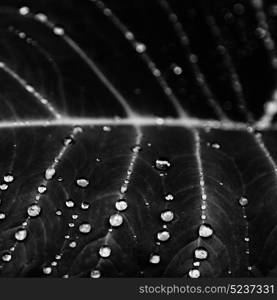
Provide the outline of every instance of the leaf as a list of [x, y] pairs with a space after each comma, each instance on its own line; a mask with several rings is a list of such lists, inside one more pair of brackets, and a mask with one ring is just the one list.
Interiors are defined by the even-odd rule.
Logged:
[[205, 277], [277, 277], [276, 241], [277, 154], [275, 116], [277, 110], [275, 34], [277, 4], [259, 1], [175, 1], [171, 0], [141, 1], [90, 0], [30, 1], [26, 4], [10, 0], [2, 0], [0, 8], [1, 45], [0, 49], [1, 109], [0, 134], [0, 258], [0, 273], [2, 277]]

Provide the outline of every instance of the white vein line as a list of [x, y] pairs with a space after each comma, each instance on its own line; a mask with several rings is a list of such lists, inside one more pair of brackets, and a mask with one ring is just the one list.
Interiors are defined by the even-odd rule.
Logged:
[[[175, 95], [165, 79], [161, 72], [157, 67], [155, 63], [146, 50], [146, 46], [138, 42], [135, 38], [133, 33], [129, 31], [126, 25], [122, 23], [122, 21], [112, 12], [110, 8], [107, 7], [103, 1], [95, 0], [90, 0], [90, 2], [94, 3], [110, 20], [114, 25], [126, 38], [131, 45], [136, 51], [138, 53], [140, 53], [142, 59], [152, 74], [153, 74], [164, 93], [169, 99], [180, 117], [187, 117], [187, 113], [185, 112], [178, 99]], [[138, 51], [140, 44], [142, 48], [141, 51]]]
[[0, 67], [3, 71], [9, 75], [20, 84], [22, 88], [23, 88], [29, 93], [41, 104], [46, 108], [48, 112], [52, 114], [56, 119], [60, 119], [62, 117], [61, 115], [48, 100], [44, 97], [38, 92], [36, 90], [33, 86], [30, 85], [22, 78], [15, 72], [10, 68], [3, 62], [0, 62]]
[[[119, 102], [122, 106], [129, 117], [135, 115], [135, 114], [129, 105], [128, 102], [115, 87], [111, 82], [104, 74], [95, 63], [81, 48], [70, 36], [65, 33], [62, 28], [62, 33], [58, 34], [66, 43], [73, 51], [79, 55], [98, 78], [106, 87], [110, 92]], [[24, 14], [24, 17], [29, 17], [38, 22], [45, 25], [55, 33], [56, 25], [52, 22], [46, 18], [47, 19], [43, 19], [37, 18], [33, 13], [29, 12], [26, 14]]]
[[[70, 144], [65, 144], [54, 159], [54, 162], [46, 169], [53, 169], [55, 170], [57, 168], [58, 164], [63, 156], [66, 152], [70, 146]], [[32, 219], [29, 215], [23, 222], [20, 228], [27, 230], [27, 229], [31, 222]], [[71, 134], [69, 135], [73, 138], [74, 138], [81, 132], [82, 132], [81, 128], [77, 128], [79, 127], [73, 129]], [[39, 204], [40, 201], [43, 194], [37, 192], [35, 198], [33, 202], [33, 204]], [[44, 178], [41, 183], [40, 185], [42, 185], [46, 187], [47, 189], [48, 184], [51, 179], [48, 179]], [[10, 249], [11, 253], [15, 251], [17, 246], [19, 242], [17, 240], [12, 247]]]
[[237, 98], [239, 110], [244, 114], [247, 119], [248, 122], [253, 122], [253, 118], [251, 113], [248, 112], [246, 103], [242, 87], [239, 76], [237, 72], [233, 63], [231, 55], [229, 53], [228, 49], [224, 46], [224, 42], [222, 37], [221, 35], [221, 31], [216, 22], [215, 18], [211, 15], [210, 15], [208, 16], [207, 17], [207, 22], [211, 29], [211, 31], [216, 39], [218, 43], [220, 51], [219, 52], [223, 59], [223, 61], [225, 65], [228, 69], [228, 71], [230, 75], [231, 84]]
[[[258, 22], [259, 27], [263, 29], [265, 33], [262, 40], [270, 58], [272, 67], [276, 70], [277, 66], [277, 58], [276, 54], [275, 43], [271, 35], [268, 24], [266, 15], [263, 8], [263, 0], [249, 0], [256, 12], [256, 18]], [[266, 127], [270, 126], [272, 120], [277, 112], [277, 90], [276, 85], [270, 100], [264, 104], [264, 114], [257, 123], [260, 126]]]
[[185, 51], [191, 63], [191, 67], [197, 83], [200, 88], [205, 96], [207, 97], [209, 105], [213, 108], [218, 117], [223, 120], [227, 120], [228, 118], [222, 109], [219, 104], [215, 99], [212, 92], [207, 83], [205, 76], [202, 72], [197, 62], [192, 62], [191, 57], [196, 57], [191, 51], [189, 38], [177, 16], [172, 9], [168, 1], [164, 0], [160, 0], [159, 2], [161, 6], [168, 15], [168, 18], [172, 25], [179, 39], [181, 45]]
[[202, 161], [201, 152], [201, 141], [199, 133], [197, 130], [194, 130], [193, 133], [195, 145], [195, 154], [199, 176], [200, 181], [199, 179], [201, 198], [201, 220], [203, 224], [207, 216], [206, 217], [207, 201], [207, 195], [205, 186], [204, 173]]
[[82, 126], [103, 126], [107, 125], [116, 126], [156, 126], [183, 127], [194, 128], [194, 127], [207, 129], [235, 130], [249, 130], [249, 126], [244, 123], [224, 121], [208, 120], [204, 120], [193, 118], [177, 119], [171, 118], [167, 118], [163, 119], [155, 117], [145, 117], [123, 118], [124, 119], [116, 118], [83, 118], [73, 117], [71, 118], [63, 118], [55, 120], [44, 119], [40, 119], [36, 120], [34, 119], [18, 121], [0, 121], [0, 129], [11, 129], [20, 128], [43, 127], [52, 127], [73, 126], [77, 125]]

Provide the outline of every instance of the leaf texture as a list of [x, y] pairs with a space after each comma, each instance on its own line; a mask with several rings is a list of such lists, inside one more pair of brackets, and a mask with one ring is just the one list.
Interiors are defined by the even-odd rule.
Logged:
[[2, 0], [0, 7], [0, 158], [0, 276], [5, 277], [216, 277], [277, 277], [277, 214], [276, 209], [277, 153], [275, 115], [277, 111], [276, 82], [277, 57], [275, 52], [277, 1], [248, 0], [234, 1], [185, 1], [163, 0], [148, 1], [88, 0], [36, 0], [22, 1]]

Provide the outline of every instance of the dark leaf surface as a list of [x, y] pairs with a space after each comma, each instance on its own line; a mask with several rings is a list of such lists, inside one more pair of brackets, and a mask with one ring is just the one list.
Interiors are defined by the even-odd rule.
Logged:
[[277, 164], [277, 148], [275, 118], [277, 108], [276, 77], [277, 57], [275, 51], [277, 8], [275, 1], [247, 0], [236, 1], [110, 0], [105, 2], [92, 0], [36, 0], [22, 1], [2, 0], [0, 6], [0, 219], [0, 273], [2, 277], [250, 277], [277, 276]]

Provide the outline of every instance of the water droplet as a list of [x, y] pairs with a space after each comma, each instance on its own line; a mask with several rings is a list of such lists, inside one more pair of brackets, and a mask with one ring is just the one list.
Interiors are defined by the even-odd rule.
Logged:
[[191, 269], [188, 274], [190, 278], [199, 278], [200, 276], [200, 271], [196, 269]]
[[82, 233], [89, 233], [91, 230], [91, 225], [87, 223], [84, 223], [79, 226], [79, 231]]
[[40, 21], [43, 22], [47, 21], [47, 16], [46, 15], [42, 13], [39, 13], [35, 15], [35, 18]]
[[78, 186], [85, 188], [86, 187], [89, 185], [89, 181], [87, 179], [81, 178], [80, 179], [76, 179], [78, 180], [76, 181]]
[[89, 208], [90, 204], [88, 203], [83, 202], [81, 205], [81, 207], [83, 210], [87, 210]]
[[43, 267], [43, 273], [47, 275], [51, 274], [52, 273], [52, 269], [49, 265], [48, 267]]
[[8, 252], [7, 252], [3, 254], [2, 257], [2, 261], [7, 262], [11, 261], [12, 255]]
[[63, 33], [65, 33], [63, 28], [61, 27], [56, 26], [56, 28], [55, 26], [53, 30], [54, 34], [61, 36], [65, 34]]
[[176, 65], [175, 65], [173, 69], [173, 72], [177, 75], [178, 75], [182, 74], [182, 68]]
[[248, 203], [248, 199], [244, 197], [241, 197], [239, 200], [239, 204], [242, 206], [246, 206]]
[[74, 241], [73, 241], [69, 243], [69, 247], [71, 248], [75, 248], [77, 245], [78, 244]]
[[41, 194], [45, 193], [47, 189], [45, 185], [40, 185], [38, 188], [38, 192]]
[[108, 132], [112, 131], [111, 130], [111, 127], [109, 126], [103, 126], [103, 131]]
[[245, 242], [249, 242], [250, 240], [250, 238], [248, 237], [246, 237], [244, 238]]
[[146, 50], [146, 46], [142, 43], [136, 43], [136, 44], [135, 48], [138, 53], [142, 53]]
[[56, 172], [57, 171], [53, 168], [48, 168], [45, 172], [45, 176], [46, 180], [48, 180], [52, 179]]
[[30, 217], [35, 217], [39, 215], [41, 211], [41, 207], [37, 204], [31, 204], [33, 205], [29, 206], [27, 212]]
[[10, 183], [13, 182], [14, 178], [13, 175], [9, 174], [7, 174], [4, 176], [4, 180], [6, 183]]
[[101, 272], [98, 270], [92, 270], [90, 274], [90, 277], [96, 279], [96, 278], [100, 278], [101, 276]]
[[0, 186], [0, 190], [2, 190], [3, 191], [8, 189], [8, 185], [6, 184], [1, 184]]
[[56, 260], [60, 260], [61, 259], [61, 255], [57, 254], [55, 257]]
[[200, 247], [196, 249], [195, 250], [194, 254], [196, 259], [202, 260], [207, 259], [208, 255], [208, 254], [207, 250], [201, 247]]
[[76, 214], [74, 214], [70, 217], [74, 220], [76, 220], [78, 217], [78, 215]]
[[116, 209], [119, 211], [123, 211], [127, 209], [128, 205], [126, 201], [124, 200], [118, 200], [115, 204]]
[[0, 220], [4, 220], [6, 217], [5, 213], [0, 213]]
[[156, 254], [152, 254], [150, 257], [149, 262], [150, 260], [150, 263], [154, 264], [158, 264], [160, 261], [160, 256]]
[[171, 194], [169, 192], [166, 196], [165, 194], [165, 200], [168, 201], [172, 201], [174, 198], [175, 197]]
[[157, 239], [160, 241], [166, 241], [170, 238], [170, 234], [169, 232], [164, 230], [165, 231], [161, 231], [157, 233]]
[[57, 210], [56, 213], [56, 215], [61, 216], [62, 215], [62, 211], [61, 210]]
[[169, 161], [165, 159], [158, 159], [155, 161], [155, 165], [156, 169], [161, 170], [159, 171], [164, 171], [168, 169], [171, 165]]
[[99, 255], [104, 258], [106, 258], [110, 256], [111, 254], [111, 248], [107, 246], [102, 246], [99, 250]]
[[161, 213], [161, 219], [165, 222], [169, 222], [173, 220], [174, 216], [173, 212], [168, 210], [169, 211], [165, 211]]
[[142, 149], [143, 148], [139, 145], [136, 145], [131, 148], [132, 152], [137, 153], [141, 151]]
[[118, 226], [122, 225], [123, 221], [123, 219], [122, 214], [121, 216], [118, 212], [117, 214], [113, 214], [115, 215], [110, 216], [109, 221], [110, 225], [114, 227], [118, 227]]
[[212, 236], [213, 232], [213, 230], [211, 226], [207, 224], [202, 224], [201, 226], [200, 224], [199, 231], [199, 236], [202, 237], [208, 237]]
[[19, 10], [19, 13], [22, 15], [27, 15], [30, 11], [30, 9], [28, 7], [24, 6], [25, 7], [21, 7]]
[[70, 208], [74, 207], [75, 203], [71, 200], [70, 199], [65, 202], [65, 203], [68, 208]]
[[25, 240], [27, 236], [27, 232], [26, 229], [19, 229], [15, 234], [15, 238], [17, 241], [21, 241]]
[[132, 32], [128, 31], [125, 33], [125, 38], [129, 40], [135, 39], [134, 38], [134, 36]]

